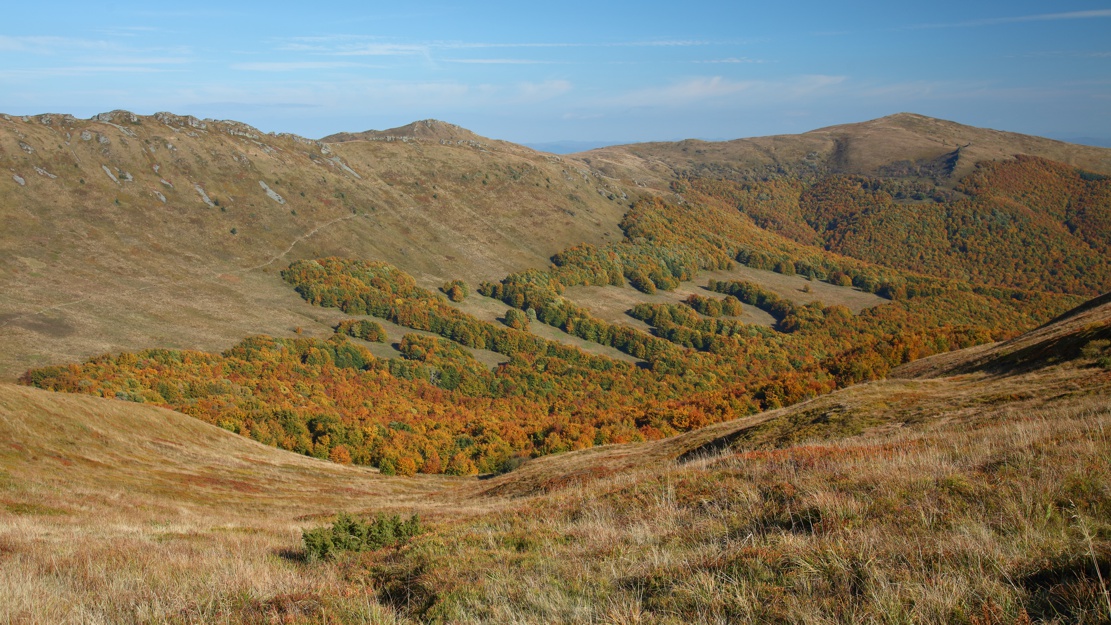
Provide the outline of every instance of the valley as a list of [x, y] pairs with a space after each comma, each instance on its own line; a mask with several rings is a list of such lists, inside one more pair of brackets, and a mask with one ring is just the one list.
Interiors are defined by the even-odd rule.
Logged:
[[[62, 115], [0, 118], [0, 215], [5, 223], [0, 253], [0, 588], [13, 599], [0, 609], [4, 622], [1086, 622], [1111, 618], [1108, 472], [1111, 360], [1111, 151], [903, 114], [791, 136], [614, 146], [557, 157], [436, 121], [314, 139], [262, 132], [236, 122], [114, 111], [84, 121]], [[315, 559], [300, 532], [343, 522], [341, 513], [419, 515], [421, 531], [389, 546]]]

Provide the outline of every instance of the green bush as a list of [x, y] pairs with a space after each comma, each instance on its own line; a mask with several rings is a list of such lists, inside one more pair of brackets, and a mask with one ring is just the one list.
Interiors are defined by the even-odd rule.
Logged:
[[1092, 340], [1080, 350], [1082, 357], [1096, 360], [1096, 365], [1106, 369], [1111, 369], [1111, 340]]
[[311, 530], [303, 530], [303, 542], [307, 558], [311, 560], [333, 558], [342, 552], [351, 551], [359, 552], [380, 549], [384, 547], [402, 545], [423, 531], [417, 514], [404, 521], [397, 514], [389, 517], [380, 514], [371, 522], [362, 521], [345, 513], [341, 513], [330, 527], [323, 527]]

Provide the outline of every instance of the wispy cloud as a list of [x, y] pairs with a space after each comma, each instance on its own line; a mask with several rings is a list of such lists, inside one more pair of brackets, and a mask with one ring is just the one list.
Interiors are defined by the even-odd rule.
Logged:
[[546, 61], [531, 59], [521, 59], [499, 58], [491, 59], [473, 58], [455, 59], [443, 58], [438, 60], [441, 62], [463, 64], [488, 64], [495, 65], [499, 64], [516, 65], [554, 64], [554, 61]]
[[295, 102], [257, 102], [235, 101], [218, 101], [206, 102], [203, 101], [194, 103], [193, 106], [200, 108], [229, 108], [241, 110], [266, 110], [275, 109], [279, 110], [294, 109], [308, 109], [323, 108], [323, 104], [317, 103]]
[[564, 120], [574, 121], [587, 120], [600, 119], [606, 116], [602, 113], [594, 112], [595, 113], [572, 112], [568, 112], [561, 115], [560, 118]]
[[380, 66], [351, 62], [307, 61], [297, 62], [257, 62], [232, 64], [230, 68], [234, 70], [265, 72], [288, 72], [309, 70], [353, 68], [375, 68]]
[[424, 55], [428, 54], [428, 47], [423, 45], [379, 43], [366, 43], [346, 47], [342, 49], [333, 51], [332, 54], [340, 56], [391, 56]]
[[755, 64], [764, 63], [764, 61], [759, 59], [753, 59], [745, 57], [729, 57], [729, 58], [706, 60], [697, 60], [693, 63], [702, 64]]
[[454, 41], [435, 41], [422, 44], [429, 48], [438, 49], [502, 49], [517, 48], [521, 49], [536, 48], [606, 48], [629, 47], [684, 47], [713, 45], [714, 42], [695, 40], [639, 40], [624, 42], [478, 42]]
[[12, 36], [0, 35], [0, 51], [19, 52], [48, 55], [53, 55], [64, 51], [77, 49], [82, 50], [97, 50], [114, 51], [123, 50], [122, 46], [113, 42], [75, 38], [52, 36]]
[[1037, 51], [1014, 55], [1009, 58], [1111, 58], [1111, 51], [1059, 51]]
[[911, 28], [945, 28], [986, 26], [1019, 23], [1106, 18], [1111, 18], [1111, 9], [1092, 10], [1078, 11], [992, 18], [945, 23], [930, 23], [911, 26]]
[[194, 61], [193, 57], [181, 56], [167, 56], [163, 57], [147, 56], [140, 56], [136, 57], [117, 55], [116, 56], [104, 57], [89, 59], [90, 63], [95, 63], [99, 65], [126, 65], [130, 66], [143, 65], [183, 65]]
[[163, 73], [177, 70], [134, 65], [79, 65], [77, 66], [65, 66], [28, 69], [0, 70], [0, 76], [7, 77], [69, 76], [81, 76], [94, 73], [139, 74]]
[[607, 100], [606, 104], [623, 106], [674, 107], [721, 101], [731, 101], [742, 94], [767, 100], [790, 101], [836, 86], [847, 80], [845, 76], [809, 75], [777, 81], [735, 81], [718, 76], [693, 78], [667, 86], [650, 88], [632, 91]]
[[442, 40], [407, 42], [390, 41], [385, 38], [361, 35], [336, 34], [319, 36], [301, 36], [289, 38], [279, 45], [280, 50], [310, 52], [341, 55], [356, 54], [394, 55], [399, 54], [422, 54], [431, 50], [505, 49], [641, 47], [685, 47], [718, 45], [726, 42], [679, 39], [643, 40], [620, 42], [487, 42]]
[[572, 82], [565, 80], [551, 80], [538, 83], [532, 83], [530, 82], [522, 83], [517, 86], [518, 94], [518, 101], [522, 103], [533, 103], [548, 100], [565, 94], [573, 90]]

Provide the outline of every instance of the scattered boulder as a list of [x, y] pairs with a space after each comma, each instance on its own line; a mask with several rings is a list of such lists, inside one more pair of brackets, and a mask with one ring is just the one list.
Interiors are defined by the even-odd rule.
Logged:
[[166, 198], [161, 192], [157, 191], [153, 191], [153, 194], [164, 204], [168, 203]]
[[80, 134], [80, 138], [84, 141], [88, 141], [92, 140], [93, 136], [93, 135], [90, 131], [86, 130], [85, 130]]
[[205, 204], [212, 208], [216, 207], [203, 188], [198, 184], [194, 185], [194, 187], [197, 192], [201, 197]]
[[42, 168], [35, 166], [34, 168], [37, 173], [45, 177], [56, 180], [57, 176], [53, 174]]
[[29, 154], [34, 154], [34, 149], [30, 145], [20, 141], [19, 145], [22, 150]]
[[15, 182], [21, 186], [25, 186], [25, 179], [20, 176], [16, 174], [13, 174], [13, 179]]
[[361, 180], [361, 176], [344, 163], [337, 155], [337, 157], [333, 157], [329, 160], [337, 165], [342, 169], [356, 178]]
[[274, 191], [264, 182], [260, 180], [259, 183], [261, 187], [266, 193], [268, 197], [280, 204], [284, 205], [286, 202], [279, 194]]
[[117, 184], [119, 184], [119, 181], [116, 175], [112, 172], [108, 166], [102, 165], [103, 171]]

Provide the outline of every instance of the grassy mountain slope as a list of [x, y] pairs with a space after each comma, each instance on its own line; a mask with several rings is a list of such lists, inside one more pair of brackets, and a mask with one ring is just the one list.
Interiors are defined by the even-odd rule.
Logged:
[[972, 172], [977, 162], [1009, 159], [1018, 154], [1037, 156], [1104, 174], [1111, 174], [1111, 149], [1076, 145], [1038, 137], [969, 126], [910, 113], [900, 113], [871, 121], [827, 127], [796, 135], [783, 135], [718, 142], [691, 140], [606, 147], [578, 154], [584, 162], [612, 177], [635, 180], [661, 188], [680, 175], [751, 179], [769, 175], [789, 173], [806, 177], [834, 174], [885, 175], [933, 178], [952, 184]]
[[322, 333], [328, 320], [306, 310], [275, 274], [294, 259], [329, 254], [390, 260], [433, 287], [449, 279], [490, 280], [525, 267], [543, 267], [558, 250], [582, 242], [602, 243], [620, 234], [615, 225], [627, 207], [622, 191], [580, 164], [499, 142], [442, 144], [438, 140], [318, 142], [289, 135], [266, 135], [237, 122], [212, 122], [162, 113], [148, 118], [118, 111], [85, 121], [59, 115], [0, 117], [0, 219], [6, 223], [0, 241], [0, 320], [6, 340], [0, 363], [0, 376], [13, 377], [31, 365], [71, 360], [107, 351], [150, 346], [220, 348], [257, 331], [287, 335], [297, 326]]
[[500, 147], [506, 148], [521, 147], [504, 142], [488, 139], [459, 126], [433, 119], [415, 121], [400, 127], [384, 130], [370, 130], [354, 133], [343, 132], [324, 137], [321, 141], [327, 143], [367, 140], [372, 141], [430, 141], [480, 144], [484, 146], [496, 143]]
[[300, 539], [299, 529], [318, 517], [342, 510], [363, 510], [372, 502], [419, 506], [426, 495], [451, 485], [449, 478], [395, 480], [368, 469], [338, 465], [272, 449], [175, 412], [131, 403], [46, 393], [0, 383], [0, 573], [0, 619], [4, 622], [210, 622], [226, 610], [265, 610], [252, 597], [297, 596], [335, 577], [303, 568], [283, 554]]
[[[1009, 344], [945, 356], [946, 368], [907, 369], [905, 378], [869, 383], [797, 405], [653, 443], [612, 446], [540, 458], [496, 479], [390, 478], [269, 449], [172, 412], [127, 403], [0, 385], [0, 501], [0, 586], [8, 599], [0, 609], [5, 620], [39, 622], [213, 622], [717, 622], [880, 621], [964, 623], [1045, 622], [1101, 623], [1110, 617], [1099, 577], [1111, 568], [1111, 479], [1105, 459], [1111, 451], [1111, 370], [1098, 363], [1111, 322], [1107, 297]], [[430, 530], [409, 544], [315, 563], [302, 561], [298, 528], [318, 526], [329, 511], [420, 511]], [[1051, 347], [1028, 361], [983, 359], [986, 353], [1046, 344]], [[956, 366], [963, 374], [929, 378]], [[1090, 349], [1055, 349], [1076, 342]]]
[[[650, 193], [671, 197], [678, 174], [757, 180], [790, 174], [809, 180], [835, 172], [875, 174], [909, 180], [927, 179], [951, 186], [979, 159], [1031, 154], [1099, 172], [1111, 171], [1109, 151], [977, 128], [906, 114], [797, 135], [715, 143], [689, 142], [614, 147], [564, 158], [477, 136], [452, 124], [428, 120], [391, 130], [337, 135], [322, 143], [290, 135], [266, 135], [238, 122], [203, 121], [167, 114], [145, 117], [119, 111], [81, 121], [65, 115], [0, 116], [0, 215], [6, 225], [0, 241], [0, 324], [6, 339], [0, 358], [0, 377], [13, 378], [29, 367], [77, 360], [105, 352], [148, 347], [222, 349], [253, 333], [289, 336], [295, 327], [312, 336], [326, 336], [336, 316], [298, 302], [275, 274], [292, 260], [330, 255], [387, 260], [415, 276], [422, 286], [434, 287], [449, 279], [493, 280], [528, 267], [546, 267], [552, 254], [576, 244], [604, 245], [622, 238], [617, 224], [633, 199]], [[1060, 229], [1076, 228], [1092, 253], [1069, 265], [1043, 264], [1045, 270], [1094, 276], [1076, 282], [1089, 295], [1103, 284], [1093, 270], [1105, 245], [1106, 214], [1088, 210], [1047, 225], [1056, 250], [1072, 242]], [[869, 229], [843, 234], [831, 248], [866, 260], [895, 262], [900, 267], [958, 276], [935, 255], [946, 250], [910, 248], [906, 259], [877, 258]], [[746, 204], [757, 224], [811, 246], [824, 244], [808, 227], [778, 229]], [[887, 236], [901, 228], [899, 214], [882, 220]], [[1021, 284], [1022, 272], [1000, 283]], [[981, 278], [996, 268], [990, 264], [973, 277]]]

